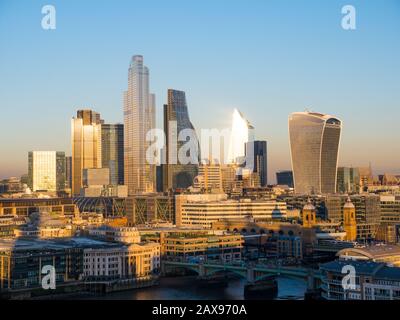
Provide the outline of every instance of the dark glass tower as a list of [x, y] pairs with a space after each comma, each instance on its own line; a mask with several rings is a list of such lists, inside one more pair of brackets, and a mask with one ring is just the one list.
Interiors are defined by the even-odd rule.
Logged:
[[254, 141], [246, 143], [245, 147], [246, 153], [247, 154], [251, 149], [248, 144], [251, 143], [253, 144], [253, 172], [258, 173], [258, 175], [260, 179], [260, 185], [263, 187], [267, 186], [267, 179], [268, 181], [267, 174], [268, 174], [267, 167], [267, 141]]
[[[170, 89], [168, 91], [168, 104], [164, 105], [164, 128], [166, 139], [166, 150], [165, 154], [166, 158], [165, 164], [163, 164], [163, 190], [166, 191], [171, 189], [186, 188], [192, 185], [194, 177], [197, 175], [198, 169], [198, 165], [193, 163], [185, 164], [181, 164], [178, 157], [178, 150], [187, 142], [176, 141], [180, 132], [185, 129], [194, 129], [189, 117], [185, 94], [186, 92]], [[170, 159], [176, 159], [176, 163], [171, 163]], [[199, 159], [199, 155], [192, 155], [198, 159]]]
[[113, 185], [124, 185], [124, 128], [123, 124], [101, 124], [101, 138], [102, 160], [102, 168], [109, 168], [110, 174], [110, 183]]

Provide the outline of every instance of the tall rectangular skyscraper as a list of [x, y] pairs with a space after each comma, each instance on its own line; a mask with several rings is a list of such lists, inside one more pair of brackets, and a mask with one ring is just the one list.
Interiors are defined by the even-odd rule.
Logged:
[[128, 73], [128, 87], [124, 94], [124, 182], [128, 189], [128, 194], [131, 195], [142, 193], [153, 192], [156, 190], [156, 165], [148, 162], [146, 155], [147, 150], [151, 142], [146, 141], [146, 136], [150, 130], [155, 127], [155, 96], [149, 93], [149, 70], [143, 63], [143, 56], [135, 55], [131, 60]]
[[124, 140], [123, 124], [101, 124], [102, 164], [102, 168], [109, 168], [110, 176], [110, 184], [115, 185], [123, 185], [124, 183]]
[[88, 168], [101, 168], [102, 164], [101, 137], [101, 127], [102, 121], [100, 118], [100, 114], [91, 110], [79, 110], [77, 113], [77, 117], [71, 120], [72, 159], [72, 194], [78, 196], [83, 185], [82, 180], [82, 170]]
[[[267, 186], [268, 175], [267, 166], [267, 141], [250, 141], [245, 144], [245, 148], [246, 154], [250, 149], [253, 154], [253, 172], [258, 174], [260, 181], [260, 185], [263, 187]], [[249, 144], [253, 144], [253, 148], [249, 148]]]
[[[167, 191], [171, 189], [186, 188], [192, 185], [198, 170], [198, 164], [194, 163], [181, 163], [177, 153], [185, 142], [181, 141], [177, 141], [178, 137], [182, 130], [189, 129], [194, 131], [194, 127], [190, 120], [187, 106], [185, 92], [171, 89], [168, 89], [168, 104], [164, 105], [164, 128], [166, 139], [166, 161], [169, 163], [163, 164], [163, 190]], [[192, 155], [194, 159], [199, 159], [199, 149], [197, 149], [197, 155]], [[176, 163], [170, 163], [171, 159], [176, 160]], [[197, 137], [191, 137], [196, 139], [195, 143], [196, 143], [198, 147]]]
[[295, 193], [302, 194], [324, 194], [336, 192], [337, 174], [337, 166], [342, 123], [339, 119], [333, 116], [312, 112], [296, 112], [289, 115], [289, 133], [292, 165], [294, 178], [294, 185]]
[[28, 185], [32, 191], [44, 190], [49, 191], [60, 191], [65, 189], [65, 152], [47, 151], [31, 151], [28, 155]]

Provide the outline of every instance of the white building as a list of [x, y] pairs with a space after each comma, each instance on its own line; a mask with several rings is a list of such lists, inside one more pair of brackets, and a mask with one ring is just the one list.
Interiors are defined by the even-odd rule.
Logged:
[[180, 195], [176, 196], [176, 222], [177, 226], [191, 226], [207, 228], [211, 228], [213, 222], [223, 219], [236, 219], [251, 216], [255, 219], [263, 220], [272, 219], [273, 212], [279, 211], [282, 217], [285, 217], [287, 208], [285, 202], [280, 202], [273, 200], [252, 200], [248, 199], [234, 200], [227, 200], [226, 194], [204, 194], [200, 195]]
[[148, 243], [144, 244], [119, 245], [111, 246], [106, 246], [98, 248], [90, 248], [84, 249], [84, 277], [89, 280], [92, 279], [120, 279], [137, 278], [149, 276], [160, 269], [160, 244], [154, 243]]

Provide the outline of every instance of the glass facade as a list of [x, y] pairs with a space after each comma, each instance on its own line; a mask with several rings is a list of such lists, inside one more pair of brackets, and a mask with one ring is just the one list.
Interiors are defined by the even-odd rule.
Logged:
[[[178, 150], [187, 142], [178, 141], [174, 144], [169, 140], [173, 139], [177, 139], [177, 135], [183, 130], [188, 129], [194, 129], [189, 117], [185, 94], [185, 92], [176, 90], [168, 89], [168, 104], [164, 106], [164, 128], [166, 139], [166, 159], [168, 163], [163, 166], [164, 170], [163, 175], [163, 188], [165, 192], [170, 189], [185, 188], [191, 186], [198, 171], [198, 165], [193, 163], [185, 164], [180, 163], [178, 155]], [[170, 129], [171, 122], [176, 123], [176, 135], [172, 132], [170, 137]], [[169, 164], [169, 159], [177, 159], [177, 163]], [[199, 159], [199, 151], [198, 154], [193, 156]]]
[[294, 183], [295, 192], [301, 194], [313, 194], [336, 193], [337, 165], [339, 146], [342, 125], [340, 120], [334, 117], [317, 113], [309, 112], [292, 113], [289, 117], [289, 132]]
[[72, 195], [79, 195], [82, 187], [82, 170], [86, 168], [101, 168], [102, 164], [101, 153], [101, 127], [102, 121], [100, 118], [100, 114], [91, 110], [79, 110], [77, 113], [77, 117], [71, 120], [72, 157]]
[[110, 183], [113, 185], [124, 185], [124, 156], [123, 152], [124, 144], [124, 139], [123, 124], [102, 124], [101, 129], [102, 157], [102, 168], [109, 168], [110, 172]]
[[47, 151], [31, 151], [28, 155], [28, 184], [32, 191], [44, 190], [49, 191], [60, 191], [65, 189], [65, 152]]
[[128, 88], [124, 93], [124, 182], [128, 189], [128, 194], [132, 195], [140, 193], [153, 192], [156, 190], [156, 165], [148, 163], [146, 156], [146, 151], [152, 142], [146, 141], [146, 136], [150, 129], [155, 128], [155, 96], [149, 93], [149, 71], [147, 67], [143, 65], [143, 56], [137, 55], [132, 57], [128, 73]]

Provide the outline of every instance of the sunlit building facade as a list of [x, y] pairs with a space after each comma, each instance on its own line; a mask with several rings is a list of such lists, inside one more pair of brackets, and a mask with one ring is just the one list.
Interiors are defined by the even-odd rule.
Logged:
[[154, 192], [156, 189], [156, 165], [148, 162], [146, 158], [146, 153], [151, 142], [146, 140], [146, 136], [151, 129], [155, 128], [155, 95], [149, 93], [149, 69], [143, 63], [143, 56], [135, 55], [131, 60], [128, 73], [128, 87], [124, 94], [124, 182], [128, 189], [128, 194], [132, 195], [140, 193]]
[[229, 148], [228, 153], [228, 163], [238, 163], [240, 164], [244, 162], [245, 153], [245, 145], [247, 142], [254, 141], [254, 128], [247, 119], [245, 119], [243, 115], [239, 110], [235, 109], [232, 115], [232, 124], [230, 140]]
[[28, 185], [32, 191], [59, 191], [64, 190], [65, 186], [65, 152], [47, 151], [32, 151], [28, 153]]
[[342, 123], [339, 119], [333, 116], [312, 112], [296, 112], [289, 115], [289, 132], [292, 164], [294, 179], [294, 184], [295, 192], [299, 194], [323, 194], [336, 192], [337, 172], [337, 166]]
[[82, 170], [88, 168], [101, 168], [102, 164], [101, 139], [101, 127], [102, 121], [100, 117], [100, 114], [91, 110], [79, 110], [77, 113], [77, 117], [71, 120], [72, 159], [72, 195], [79, 195], [83, 185], [82, 180]]

